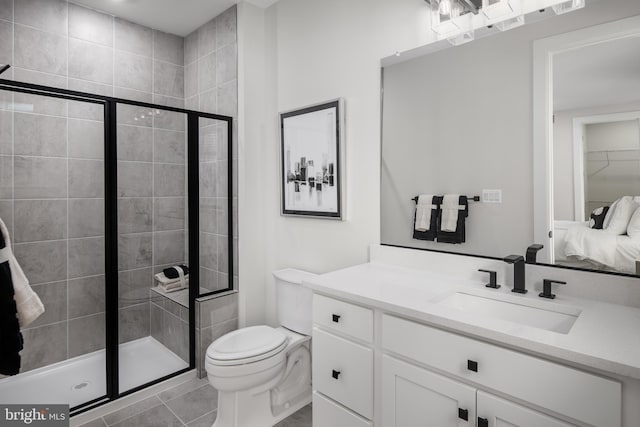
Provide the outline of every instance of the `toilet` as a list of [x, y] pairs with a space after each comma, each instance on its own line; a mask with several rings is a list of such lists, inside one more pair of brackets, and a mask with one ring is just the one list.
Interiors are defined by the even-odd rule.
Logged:
[[301, 284], [304, 279], [315, 275], [311, 273], [293, 269], [275, 271], [277, 310], [279, 327], [275, 328], [265, 325], [242, 328], [224, 335], [212, 343], [207, 350], [205, 365], [209, 381], [218, 392], [218, 408], [217, 417], [213, 427], [271, 427], [311, 402], [311, 358], [310, 347], [312, 323], [312, 291]]

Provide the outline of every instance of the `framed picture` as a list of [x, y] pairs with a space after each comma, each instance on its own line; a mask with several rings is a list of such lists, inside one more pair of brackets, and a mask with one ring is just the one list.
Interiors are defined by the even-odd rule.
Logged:
[[344, 185], [343, 178], [344, 152], [343, 125], [344, 101], [339, 99], [280, 114], [281, 136], [281, 174], [282, 190], [281, 211], [282, 215], [289, 215], [335, 219], [342, 219], [344, 208]]

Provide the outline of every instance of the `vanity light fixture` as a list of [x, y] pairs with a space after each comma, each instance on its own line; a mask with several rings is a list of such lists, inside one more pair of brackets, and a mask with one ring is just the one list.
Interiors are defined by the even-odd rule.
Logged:
[[431, 0], [431, 24], [433, 31], [443, 38], [450, 36], [455, 36], [467, 29], [464, 26], [468, 20], [464, 18], [465, 9], [463, 3], [459, 0]]
[[559, 15], [584, 8], [585, 6], [585, 0], [569, 0], [560, 3], [556, 5], [552, 6], [553, 9], [556, 14]]
[[497, 23], [495, 25], [497, 29], [504, 32], [524, 25], [525, 23], [525, 19], [524, 15], [520, 15]]
[[452, 45], [457, 46], [473, 41], [475, 38], [475, 34], [473, 29], [470, 30], [466, 31], [465, 31], [453, 37], [450, 37], [447, 39]]
[[513, 0], [482, 0], [482, 12], [488, 19], [492, 20], [496, 20], [514, 13], [515, 9]]

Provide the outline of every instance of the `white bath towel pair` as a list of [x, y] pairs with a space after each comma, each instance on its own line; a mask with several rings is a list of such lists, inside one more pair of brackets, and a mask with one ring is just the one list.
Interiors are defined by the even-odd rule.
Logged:
[[187, 288], [189, 283], [189, 275], [187, 274], [185, 275], [183, 270], [178, 266], [172, 266], [177, 271], [179, 276], [173, 279], [168, 278], [163, 272], [158, 273], [154, 276], [157, 282], [158, 287], [160, 287], [163, 291], [167, 292], [171, 292]]
[[11, 271], [11, 275], [14, 291], [14, 298], [16, 303], [18, 320], [21, 328], [25, 328], [39, 317], [45, 310], [44, 306], [38, 296], [32, 289], [27, 278], [15, 257], [12, 251], [9, 231], [0, 217], [0, 231], [4, 238], [6, 246], [0, 250], [0, 263], [8, 262]]

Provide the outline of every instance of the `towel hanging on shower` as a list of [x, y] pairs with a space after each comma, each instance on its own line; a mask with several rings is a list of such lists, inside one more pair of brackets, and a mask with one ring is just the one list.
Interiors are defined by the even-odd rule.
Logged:
[[31, 288], [28, 280], [13, 253], [11, 248], [11, 244], [8, 229], [0, 217], [0, 232], [3, 236], [6, 246], [0, 250], [0, 263], [7, 261], [11, 276], [13, 285], [14, 295], [19, 323], [21, 328], [25, 328], [39, 317], [45, 310], [45, 309], [38, 295]]
[[[21, 333], [17, 315], [17, 308], [14, 296], [14, 290], [9, 260], [4, 260], [0, 265], [0, 374], [5, 375], [15, 375], [19, 373], [21, 361], [19, 352], [23, 349], [23, 338]], [[0, 231], [0, 251], [5, 250], [8, 246], [3, 234]]]

